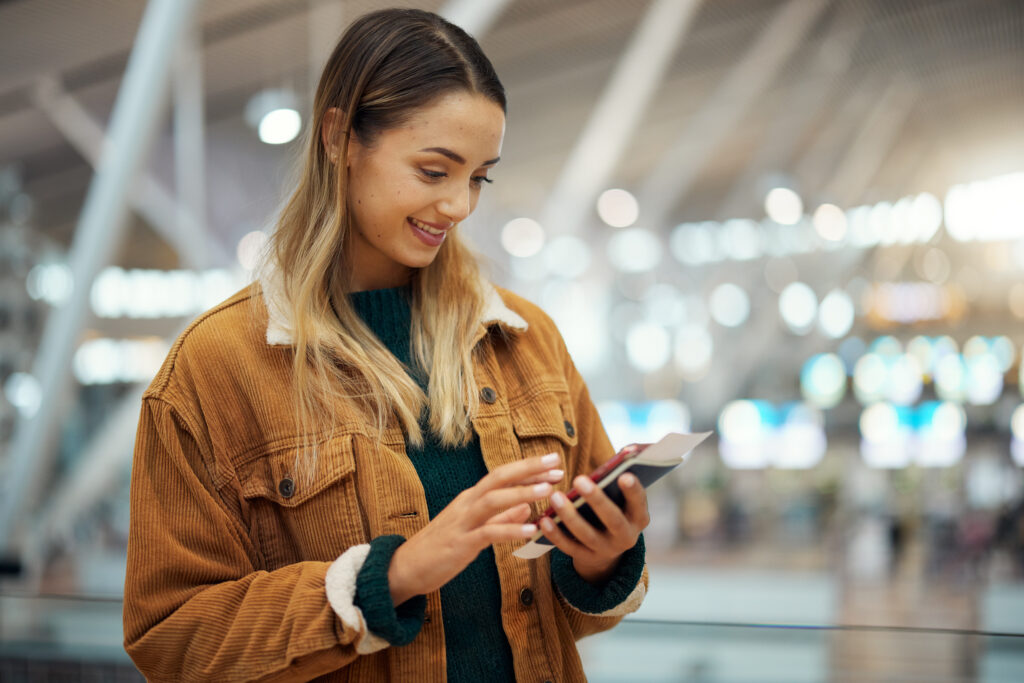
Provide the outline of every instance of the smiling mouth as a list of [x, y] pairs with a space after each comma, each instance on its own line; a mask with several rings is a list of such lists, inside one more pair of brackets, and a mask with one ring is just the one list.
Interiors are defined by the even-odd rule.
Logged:
[[443, 229], [439, 229], [431, 226], [411, 217], [410, 216], [407, 220], [416, 227], [429, 234], [437, 236], [444, 235], [449, 228]]

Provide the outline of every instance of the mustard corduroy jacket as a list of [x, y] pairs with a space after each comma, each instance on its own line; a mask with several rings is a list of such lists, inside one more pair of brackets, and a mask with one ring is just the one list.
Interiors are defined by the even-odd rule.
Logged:
[[[200, 317], [179, 337], [143, 399], [131, 481], [131, 519], [124, 607], [125, 647], [143, 675], [154, 681], [202, 680], [440, 682], [445, 679], [445, 646], [439, 591], [428, 595], [424, 627], [410, 644], [394, 648], [368, 630], [354, 600], [355, 580], [373, 538], [389, 533], [410, 537], [429, 522], [426, 500], [416, 472], [405, 453], [404, 433], [393, 424], [379, 441], [351, 409], [341, 404], [335, 430], [318, 436], [320, 460], [311, 486], [292, 473], [301, 439], [293, 415], [290, 332], [271, 278], [250, 286]], [[558, 487], [566, 491], [573, 476], [591, 471], [614, 454], [587, 390], [553, 322], [540, 309], [517, 296], [484, 283], [488, 303], [479, 331], [475, 376], [482, 398], [473, 425], [488, 469], [523, 458], [560, 452], [568, 475]], [[575, 643], [578, 637], [608, 629], [640, 605], [647, 586], [647, 570], [631, 595], [620, 606], [599, 615], [582, 613], [559, 595], [550, 578], [548, 556], [528, 561], [511, 556], [517, 544], [499, 544], [494, 548], [502, 593], [502, 623], [512, 651], [517, 681], [540, 683], [585, 680]]]

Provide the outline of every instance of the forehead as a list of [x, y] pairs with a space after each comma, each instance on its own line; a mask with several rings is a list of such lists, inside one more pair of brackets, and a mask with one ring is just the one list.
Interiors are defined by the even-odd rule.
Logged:
[[418, 109], [401, 125], [382, 133], [379, 143], [383, 147], [389, 147], [396, 151], [413, 151], [433, 147], [445, 147], [465, 157], [470, 164], [477, 163], [499, 156], [505, 127], [505, 116], [500, 106], [484, 96], [476, 93], [456, 92], [441, 96], [428, 105]]

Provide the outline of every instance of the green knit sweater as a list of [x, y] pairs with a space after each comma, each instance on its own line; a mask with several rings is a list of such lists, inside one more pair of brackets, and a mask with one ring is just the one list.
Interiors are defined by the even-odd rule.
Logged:
[[[445, 640], [448, 681], [515, 681], [512, 655], [501, 621], [501, 592], [493, 549], [488, 546], [467, 568], [440, 589]], [[358, 577], [355, 604], [361, 608], [369, 629], [396, 646], [412, 641], [422, 624], [426, 598], [418, 596], [395, 608], [391, 601], [386, 575], [392, 554], [404, 540], [401, 536], [384, 536], [371, 540], [371, 550]], [[407, 453], [423, 485], [431, 520], [462, 491], [474, 485], [488, 472], [476, 436], [465, 446], [453, 448], [444, 445], [427, 429], [426, 414], [421, 422], [425, 436], [422, 448], [407, 446]], [[621, 603], [634, 588], [643, 570], [644, 553], [642, 537], [635, 548], [625, 554], [614, 577], [600, 587], [588, 584], [573, 570], [571, 559], [556, 549], [552, 554], [552, 577], [561, 594], [575, 606], [585, 612], [598, 613]], [[412, 366], [410, 346], [411, 312], [406, 287], [354, 293], [351, 299], [358, 314], [398, 360], [410, 368], [410, 374], [426, 390], [427, 374]]]

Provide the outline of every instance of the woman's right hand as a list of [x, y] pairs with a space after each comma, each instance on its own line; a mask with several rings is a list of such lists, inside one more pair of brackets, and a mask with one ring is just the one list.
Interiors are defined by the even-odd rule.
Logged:
[[536, 524], [524, 524], [530, 517], [530, 503], [546, 497], [552, 493], [552, 484], [562, 479], [563, 471], [555, 468], [560, 463], [560, 455], [550, 454], [500, 466], [491, 471], [472, 487], [463, 491], [426, 526], [400, 546], [393, 555], [388, 574], [388, 578], [393, 604], [399, 605], [415, 595], [426, 594], [438, 589], [460, 573], [485, 548], [494, 543], [524, 540], [536, 532]]

